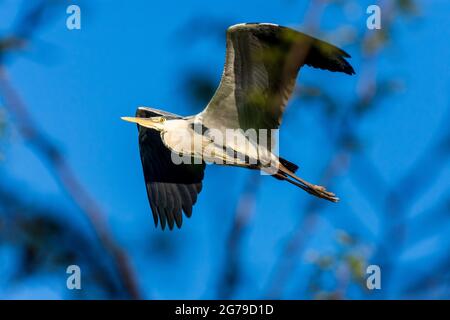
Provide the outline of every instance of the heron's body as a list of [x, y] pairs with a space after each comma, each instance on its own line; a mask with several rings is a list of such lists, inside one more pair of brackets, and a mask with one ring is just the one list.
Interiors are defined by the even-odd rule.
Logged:
[[264, 163], [271, 164], [278, 167], [279, 164], [277, 156], [263, 144], [257, 144], [252, 137], [241, 130], [231, 130], [228, 128], [208, 128], [203, 125], [201, 117], [195, 116], [178, 119], [166, 120], [160, 133], [164, 145], [173, 152], [174, 156], [177, 155], [185, 157], [185, 162], [203, 161], [208, 163], [212, 163], [225, 165], [257, 168], [259, 164]]
[[305, 64], [317, 68], [353, 74], [353, 69], [345, 59], [349, 54], [327, 43], [290, 29], [272, 24], [239, 24], [229, 28], [227, 32], [227, 49], [225, 65], [220, 84], [214, 96], [204, 110], [195, 116], [183, 117], [156, 109], [142, 107], [138, 108], [135, 118], [124, 118], [124, 120], [138, 123], [140, 150], [148, 196], [156, 225], [160, 220], [163, 230], [167, 222], [171, 230], [175, 224], [181, 228], [183, 210], [189, 218], [202, 186], [205, 162], [256, 169], [272, 174], [275, 178], [287, 181], [318, 197], [337, 202], [337, 198], [323, 187], [310, 184], [294, 174], [298, 167], [294, 164], [280, 157], [274, 152], [275, 138], [274, 134], [280, 125], [283, 112], [289, 98], [292, 94], [299, 69]]

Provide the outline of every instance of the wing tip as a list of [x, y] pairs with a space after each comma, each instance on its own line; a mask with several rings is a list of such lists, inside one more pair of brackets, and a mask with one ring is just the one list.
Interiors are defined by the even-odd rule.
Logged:
[[353, 67], [345, 60], [344, 60], [346, 63], [345, 67], [341, 70], [346, 74], [351, 75], [355, 75], [356, 73]]
[[350, 59], [351, 57], [352, 56], [345, 51], [341, 49], [338, 49], [341, 51], [341, 55], [340, 59], [342, 64], [343, 64], [342, 72], [343, 72], [349, 75], [353, 75], [356, 74], [356, 73], [352, 65], [345, 59]]
[[[260, 22], [247, 22], [245, 23], [240, 23], [232, 25], [228, 28], [227, 32], [233, 32], [242, 30], [246, 30], [260, 26], [268, 26], [276, 28], [291, 30], [291, 31], [296, 32], [305, 36], [312, 40], [316, 41], [320, 44], [325, 45], [332, 48], [334, 52], [334, 56], [338, 63], [332, 69], [328, 66], [323, 66], [305, 63], [314, 67], [318, 67], [321, 69], [325, 69], [331, 71], [338, 72], [342, 72], [349, 75], [357, 74], [346, 58], [351, 58], [351, 55], [345, 51], [333, 45], [323, 41], [302, 33], [298, 30], [272, 23]], [[319, 51], [320, 53], [320, 49], [318, 46]]]

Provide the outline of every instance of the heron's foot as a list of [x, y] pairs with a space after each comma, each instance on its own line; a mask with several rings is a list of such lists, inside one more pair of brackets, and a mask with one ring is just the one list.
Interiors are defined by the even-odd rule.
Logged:
[[318, 185], [313, 185], [312, 188], [316, 194], [317, 195], [320, 197], [333, 202], [338, 202], [339, 200], [339, 199], [334, 193], [327, 191], [325, 187]]

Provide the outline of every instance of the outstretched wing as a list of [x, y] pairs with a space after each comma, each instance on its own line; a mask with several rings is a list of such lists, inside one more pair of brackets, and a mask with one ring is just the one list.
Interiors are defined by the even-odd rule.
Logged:
[[254, 129], [275, 129], [279, 127], [285, 106], [294, 89], [296, 77], [301, 66], [306, 65], [335, 72], [343, 72], [347, 74], [354, 74], [354, 70], [345, 59], [350, 57], [346, 52], [332, 45], [291, 29], [273, 24], [260, 24], [250, 23], [236, 25], [229, 28], [227, 32], [225, 65], [220, 85], [211, 101], [201, 115], [206, 126], [211, 128]]
[[[163, 143], [161, 139], [160, 133], [154, 130], [138, 126], [139, 134], [139, 146], [147, 193], [156, 227], [159, 221], [162, 229], [164, 230], [167, 223], [171, 231], [175, 223], [179, 229], [182, 224], [182, 211], [189, 218], [192, 213], [192, 209], [202, 188], [205, 164], [181, 164], [177, 165], [172, 162], [171, 156], [171, 152]], [[169, 113], [154, 109], [146, 108], [138, 108], [136, 115], [138, 117], [146, 117], [163, 116], [169, 119], [181, 118], [179, 116]]]

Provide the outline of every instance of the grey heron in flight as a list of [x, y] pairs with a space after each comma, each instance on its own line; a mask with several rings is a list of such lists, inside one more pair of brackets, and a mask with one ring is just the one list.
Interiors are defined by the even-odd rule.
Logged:
[[[313, 195], [337, 203], [338, 198], [323, 187], [309, 183], [295, 175], [298, 166], [272, 153], [273, 131], [278, 129], [286, 104], [294, 89], [299, 69], [305, 65], [334, 72], [342, 72], [350, 75], [354, 74], [353, 67], [344, 59], [350, 57], [346, 52], [330, 44], [289, 28], [267, 23], [246, 23], [232, 26], [226, 32], [226, 55], [225, 64], [219, 87], [205, 109], [197, 115], [185, 117], [152, 108], [139, 107], [135, 117], [123, 117], [122, 120], [138, 123], [140, 152], [148, 198], [156, 227], [160, 221], [162, 230], [168, 225], [171, 231], [175, 225], [181, 228], [183, 211], [187, 218], [191, 216], [193, 207], [202, 188], [202, 182], [206, 162], [243, 167], [268, 172], [278, 179], [287, 181]], [[219, 134], [231, 129], [235, 130], [237, 136], [230, 140], [216, 139]], [[260, 136], [246, 135], [247, 130], [266, 131], [268, 136], [263, 144]], [[173, 155], [182, 156], [190, 161], [181, 161]]]

